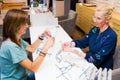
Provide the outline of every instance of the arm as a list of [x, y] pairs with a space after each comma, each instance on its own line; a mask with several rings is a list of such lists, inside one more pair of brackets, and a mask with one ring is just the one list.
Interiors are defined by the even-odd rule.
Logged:
[[[91, 51], [86, 54], [85, 58], [88, 62], [92, 62], [93, 64], [97, 66], [101, 64], [106, 58], [107, 60], [107, 57], [111, 56], [115, 53], [114, 52], [116, 45], [116, 40], [118, 40], [114, 37], [111, 37], [107, 39], [104, 41], [105, 42], [97, 46], [101, 46], [99, 49], [93, 52]], [[100, 43], [100, 42], [99, 41], [99, 43]], [[97, 48], [97, 47], [96, 46], [96, 48]]]
[[30, 45], [28, 44], [26, 48], [26, 50], [32, 53], [35, 51], [35, 50], [40, 44], [42, 40], [41, 40], [38, 38], [34, 43]]
[[[82, 39], [78, 40], [74, 40], [71, 42], [66, 42], [62, 44], [62, 47], [63, 51], [69, 51], [75, 53], [77, 53], [78, 55], [79, 52], [75, 50], [70, 48], [71, 47], [75, 47], [84, 48], [88, 46], [89, 44], [89, 39], [92, 33], [91, 32], [93, 31], [89, 30], [91, 31], [87, 34], [89, 35], [84, 36]], [[86, 54], [82, 55], [85, 56], [85, 55]]]
[[[28, 44], [26, 48], [26, 50], [30, 52], [34, 52], [35, 50], [40, 44], [42, 40], [43, 36], [44, 38], [46, 36], [51, 37], [51, 35], [50, 31], [46, 30], [45, 29], [44, 33], [42, 33], [34, 43], [30, 45]], [[41, 37], [42, 37], [42, 38], [41, 38]]]
[[81, 39], [79, 40], [73, 40], [74, 44], [75, 42], [75, 47], [84, 48], [88, 47], [89, 45], [89, 40], [91, 36], [93, 33], [93, 29], [96, 29], [97, 32], [97, 28], [95, 27], [94, 27], [89, 31], [90, 32]]
[[90, 39], [92, 36], [93, 35], [99, 32], [99, 28], [98, 28], [94, 26], [93, 25], [93, 29], [92, 27], [88, 34], [81, 39], [79, 40], [73, 40], [74, 43], [75, 41], [75, 47], [84, 48], [88, 47], [90, 43], [89, 44], [90, 40]]
[[[53, 44], [54, 43], [54, 38], [50, 37], [46, 43], [43, 48], [42, 51], [40, 52], [40, 55], [33, 62], [31, 61], [27, 58], [19, 62], [20, 65], [21, 65], [27, 69], [34, 72], [38, 69], [41, 63], [41, 64], [45, 57], [45, 55], [42, 54], [42, 53], [47, 53], [48, 50]], [[41, 52], [43, 52], [41, 53]]]
[[[68, 48], [71, 47], [76, 47], [83, 48], [87, 47], [89, 43], [89, 38], [87, 34], [86, 36], [79, 40], [74, 40], [71, 42], [66, 42], [62, 44], [62, 49], [65, 51], [68, 51]], [[67, 50], [66, 49], [67, 47]]]
[[75, 42], [75, 47], [84, 48], [88, 46], [89, 42], [89, 37], [88, 36], [90, 35], [87, 35], [82, 38], [83, 39], [77, 40], [73, 40], [74, 44]]

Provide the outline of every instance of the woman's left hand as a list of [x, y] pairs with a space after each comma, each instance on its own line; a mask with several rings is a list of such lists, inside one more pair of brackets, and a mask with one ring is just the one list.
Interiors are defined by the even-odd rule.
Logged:
[[54, 45], [55, 39], [54, 37], [49, 37], [46, 42], [44, 46], [43, 47], [42, 52], [45, 52], [46, 53], [48, 49]]
[[48, 30], [46, 30], [39, 36], [43, 37], [48, 36], [46, 37], [51, 37], [51, 32]]
[[63, 51], [67, 52], [71, 52], [80, 56], [84, 58], [86, 55], [87, 54], [83, 52], [79, 49], [74, 47], [66, 47], [66, 49], [65, 47]]

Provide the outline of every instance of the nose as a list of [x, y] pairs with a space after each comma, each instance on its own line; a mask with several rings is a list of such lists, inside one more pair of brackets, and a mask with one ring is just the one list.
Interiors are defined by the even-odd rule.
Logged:
[[26, 28], [28, 28], [28, 23], [26, 23]]

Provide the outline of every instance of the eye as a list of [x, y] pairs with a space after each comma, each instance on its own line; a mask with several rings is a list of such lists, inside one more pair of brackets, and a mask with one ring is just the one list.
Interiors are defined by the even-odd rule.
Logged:
[[97, 20], [101, 20], [101, 18], [97, 17]]
[[100, 20], [102, 19], [99, 17], [93, 16], [93, 19]]

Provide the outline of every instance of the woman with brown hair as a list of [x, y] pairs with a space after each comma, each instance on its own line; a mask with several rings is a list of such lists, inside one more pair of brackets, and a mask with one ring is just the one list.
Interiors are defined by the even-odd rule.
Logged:
[[[28, 71], [27, 70], [34, 72], [37, 71], [37, 70], [44, 59], [49, 48], [53, 45], [54, 41], [54, 38], [49, 35], [51, 35], [49, 31], [45, 31], [41, 36], [39, 36], [37, 40], [32, 44], [31, 45], [29, 44], [20, 37], [24, 34], [25, 34], [26, 30], [28, 27], [27, 20], [28, 22], [28, 13], [24, 11], [17, 9], [12, 9], [8, 11], [4, 19], [3, 24], [3, 41], [1, 45], [0, 54], [1, 71], [1, 79], [4, 80], [27, 80]], [[26, 50], [27, 51], [32, 52], [36, 51], [35, 50], [39, 45], [43, 39], [42, 38], [47, 35], [48, 39], [46, 43], [43, 47], [38, 57], [32, 62], [32, 61], [28, 59]], [[30, 80], [32, 80], [31, 78]]]

